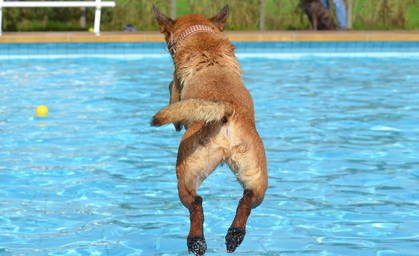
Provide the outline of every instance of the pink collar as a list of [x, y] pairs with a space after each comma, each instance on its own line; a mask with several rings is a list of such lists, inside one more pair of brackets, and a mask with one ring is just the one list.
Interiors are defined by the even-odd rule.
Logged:
[[175, 48], [176, 44], [179, 43], [191, 35], [201, 32], [208, 32], [213, 33], [215, 32], [211, 27], [203, 25], [193, 25], [182, 32], [177, 38], [177, 40], [175, 40], [173, 34], [171, 34], [171, 35], [168, 42], [167, 41], [168, 47], [168, 49], [172, 56], [173, 56], [176, 51]]

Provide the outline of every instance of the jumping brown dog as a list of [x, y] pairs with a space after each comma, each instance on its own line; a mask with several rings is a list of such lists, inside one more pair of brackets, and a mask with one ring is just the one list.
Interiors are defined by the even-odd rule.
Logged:
[[320, 0], [302, 0], [303, 10], [306, 13], [309, 18], [310, 24], [310, 29], [315, 30], [334, 30], [335, 28], [334, 22], [332, 17], [329, 12], [323, 5], [320, 1]]
[[205, 178], [213, 172], [220, 163], [227, 163], [244, 189], [243, 197], [239, 202], [235, 217], [225, 237], [227, 252], [234, 252], [243, 241], [246, 231], [246, 223], [252, 209], [262, 203], [268, 185], [267, 166], [263, 143], [255, 127], [254, 108], [251, 95], [243, 84], [241, 67], [234, 53], [235, 48], [221, 32], [224, 31], [229, 10], [228, 5], [210, 20], [202, 15], [186, 15], [173, 20], [164, 15], [154, 6], [154, 12], [160, 28], [160, 32], [163, 33], [174, 62], [175, 69], [173, 82], [169, 85], [170, 95], [170, 104], [155, 115], [152, 120], [152, 126], [158, 126], [173, 123], [179, 132], [183, 125], [186, 129], [179, 146], [176, 168], [179, 196], [184, 206], [190, 210], [190, 230], [187, 240], [188, 250], [196, 255], [203, 255], [207, 250], [203, 229], [204, 218], [201, 197], [197, 195], [198, 188]]

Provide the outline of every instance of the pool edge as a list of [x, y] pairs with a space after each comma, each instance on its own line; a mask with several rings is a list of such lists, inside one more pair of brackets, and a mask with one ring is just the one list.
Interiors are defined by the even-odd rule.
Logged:
[[[355, 42], [395, 41], [419, 41], [419, 32], [413, 31], [321, 31], [281, 31], [259, 32], [233, 32], [225, 33], [230, 40], [236, 42], [338, 42], [342, 41]], [[5, 32], [0, 38], [0, 43], [72, 43], [127, 42], [163, 42], [163, 36], [157, 32], [103, 32], [98, 36], [92, 33], [86, 32]]]

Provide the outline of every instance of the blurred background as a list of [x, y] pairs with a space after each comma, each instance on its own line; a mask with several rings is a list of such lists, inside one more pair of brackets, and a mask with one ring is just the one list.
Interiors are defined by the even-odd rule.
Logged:
[[[230, 7], [230, 15], [226, 30], [235, 31], [303, 30], [309, 29], [309, 20], [303, 12], [301, 2], [297, 0], [168, 0], [116, 0], [116, 8], [102, 8], [101, 31], [121, 31], [129, 24], [139, 31], [159, 31], [153, 15], [153, 3], [164, 13], [171, 17], [176, 17], [190, 13], [201, 14], [210, 17], [217, 13], [227, 3]], [[351, 22], [348, 26], [355, 30], [419, 30], [419, 0], [344, 0]], [[16, 31], [86, 31], [93, 26], [95, 8], [3, 8], [3, 31], [11, 32]], [[333, 5], [330, 13], [334, 14]]]

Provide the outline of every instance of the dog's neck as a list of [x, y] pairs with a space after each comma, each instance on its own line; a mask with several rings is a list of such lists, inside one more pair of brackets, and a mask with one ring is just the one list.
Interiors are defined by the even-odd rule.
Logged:
[[175, 39], [173, 33], [171, 35], [167, 43], [169, 52], [170, 52], [172, 56], [175, 54], [176, 50], [176, 45], [188, 37], [196, 33], [205, 32], [213, 33], [215, 32], [211, 27], [203, 25], [194, 25], [190, 27], [189, 27], [185, 30]]

